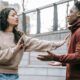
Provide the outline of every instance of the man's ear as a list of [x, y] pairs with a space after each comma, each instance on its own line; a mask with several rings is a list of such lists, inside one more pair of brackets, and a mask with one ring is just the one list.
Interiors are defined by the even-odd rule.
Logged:
[[77, 17], [80, 17], [80, 11], [78, 12], [77, 13]]

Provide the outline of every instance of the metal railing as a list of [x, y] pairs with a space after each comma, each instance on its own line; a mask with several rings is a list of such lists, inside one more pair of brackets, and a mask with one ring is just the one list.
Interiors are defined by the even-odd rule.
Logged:
[[[73, 2], [71, 1], [75, 2], [78, 0], [61, 0], [61, 1], [54, 3], [41, 7], [31, 10], [25, 11], [21, 14], [19, 16], [23, 15], [22, 16], [22, 27], [24, 32], [26, 33], [28, 28], [30, 27], [31, 24], [30, 23], [30, 21], [28, 21], [28, 23], [26, 21], [27, 18], [25, 18], [26, 16], [32, 13], [36, 13], [36, 23], [35, 21], [36, 25], [35, 28], [36, 26], [36, 31], [37, 35], [39, 33], [41, 33], [41, 11], [44, 9], [51, 8], [52, 6], [53, 10], [53, 11], [52, 15], [53, 14], [52, 18], [53, 16], [52, 21], [52, 31], [54, 31], [58, 30], [59, 27], [58, 20], [59, 22], [58, 17], [59, 17], [58, 14], [59, 14], [58, 9], [58, 5], [61, 5], [66, 3], [67, 10], [66, 11], [66, 16], [68, 14], [69, 8], [68, 9], [69, 5], [69, 2]], [[30, 25], [26, 25], [29, 24], [30, 24]], [[49, 16], [48, 14], [47, 16]], [[63, 10], [63, 12], [64, 12], [64, 11]], [[61, 13], [60, 12], [60, 14], [61, 14]], [[51, 27], [51, 26], [50, 25], [50, 27]]]

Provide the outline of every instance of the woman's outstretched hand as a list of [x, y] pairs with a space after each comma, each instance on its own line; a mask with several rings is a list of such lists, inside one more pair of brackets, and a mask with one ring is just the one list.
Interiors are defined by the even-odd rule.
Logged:
[[69, 34], [65, 36], [64, 40], [66, 41], [70, 36], [71, 34], [69, 32]]
[[49, 53], [46, 55], [38, 55], [37, 59], [41, 60], [42, 61], [53, 61], [53, 54], [51, 52], [47, 51]]
[[55, 66], [62, 66], [62, 63], [60, 62], [51, 62], [47, 64], [50, 64], [48, 65]]

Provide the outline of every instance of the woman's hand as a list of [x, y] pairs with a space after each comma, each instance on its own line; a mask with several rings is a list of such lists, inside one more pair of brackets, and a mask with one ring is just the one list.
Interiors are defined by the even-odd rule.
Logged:
[[55, 66], [62, 66], [62, 63], [58, 62], [51, 62], [47, 64], [50, 64], [48, 65]]
[[64, 40], [67, 41], [67, 40], [70, 36], [71, 34], [70, 33], [66, 36], [65, 36]]
[[18, 51], [24, 47], [24, 44], [23, 37], [21, 37], [18, 42], [16, 46], [16, 51]]

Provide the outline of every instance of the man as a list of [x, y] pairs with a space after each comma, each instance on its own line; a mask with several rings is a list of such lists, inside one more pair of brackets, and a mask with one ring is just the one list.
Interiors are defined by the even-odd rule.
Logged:
[[69, 46], [68, 50], [68, 54], [62, 55], [58, 55], [51, 53], [53, 52], [48, 51], [48, 55], [40, 55], [37, 57], [39, 60], [46, 61], [54, 61], [52, 60], [57, 61], [62, 63], [62, 65], [66, 65], [67, 67], [66, 76], [66, 80], [80, 80], [80, 1], [79, 1], [77, 2], [76, 2], [74, 6], [71, 8], [70, 13], [67, 17], [68, 21], [70, 26], [68, 27], [71, 32], [71, 37]]

